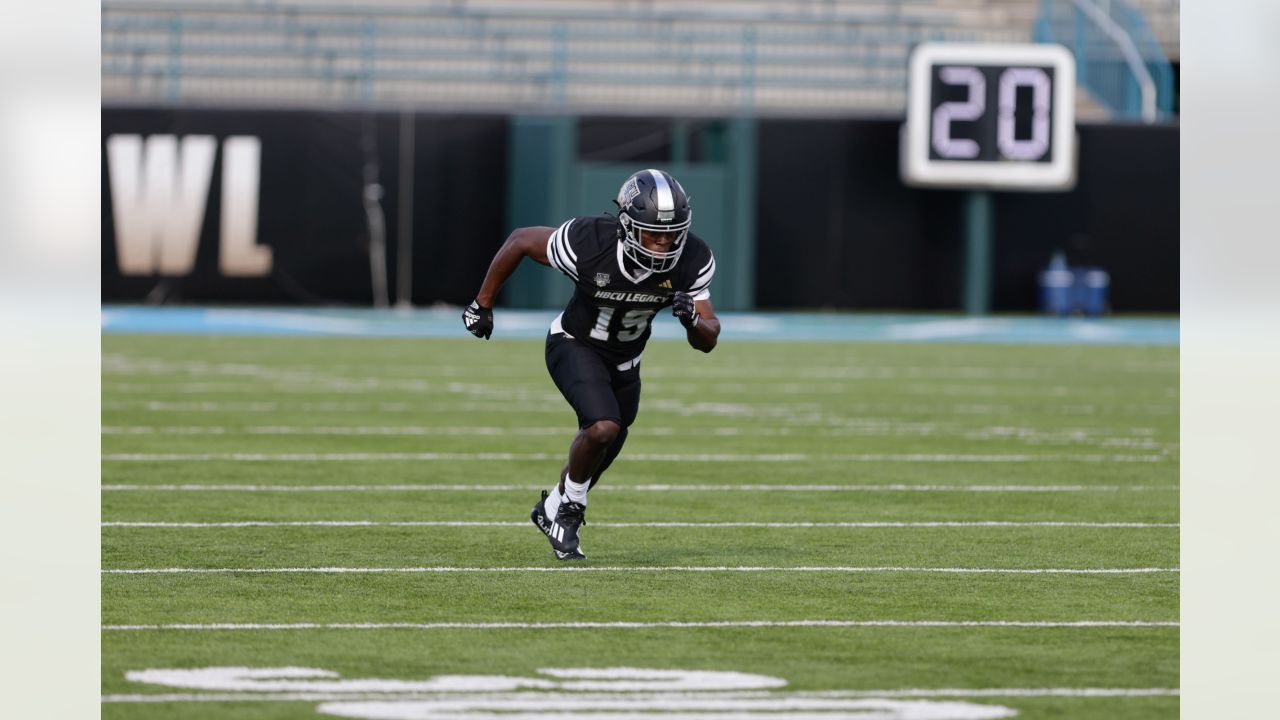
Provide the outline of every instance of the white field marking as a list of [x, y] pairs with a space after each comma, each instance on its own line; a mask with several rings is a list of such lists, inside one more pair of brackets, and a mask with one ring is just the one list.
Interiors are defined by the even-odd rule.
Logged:
[[578, 692], [668, 693], [684, 694], [693, 691], [730, 691], [735, 692], [768, 690], [784, 687], [788, 682], [783, 678], [733, 671], [683, 670], [623, 667], [601, 668], [541, 668], [538, 672], [553, 678], [494, 675], [442, 675], [421, 679], [343, 678], [336, 672], [317, 668], [216, 666], [200, 668], [156, 668], [126, 672], [126, 680], [183, 689], [261, 692], [327, 692], [438, 693], [508, 692], [527, 689]]
[[[507, 402], [426, 402], [415, 404], [400, 402], [366, 402], [358, 401], [336, 402], [332, 401], [295, 403], [269, 401], [247, 402], [142, 400], [133, 401], [103, 400], [102, 409], [111, 411], [140, 410], [159, 412], [280, 412], [289, 411], [351, 413], [381, 412], [446, 413], [454, 414], [477, 413], [502, 413], [551, 414], [562, 415], [571, 411], [558, 395], [549, 396], [556, 402], [523, 403]], [[769, 417], [792, 417], [792, 411], [783, 409], [776, 412], [755, 412], [751, 414]], [[702, 413], [692, 412], [685, 415]]]
[[276, 382], [266, 385], [252, 385], [203, 382], [199, 383], [159, 384], [115, 383], [102, 385], [103, 394], [135, 395], [230, 394], [332, 394], [407, 393], [442, 396], [463, 395], [461, 396], [535, 402], [560, 401], [561, 395], [540, 389], [491, 386], [470, 386], [453, 382], [439, 387], [423, 381], [383, 381], [376, 378], [368, 378], [342, 382], [328, 381], [320, 379], [301, 379], [287, 385]]
[[[1180, 528], [1179, 523], [1118, 522], [1016, 521], [933, 521], [911, 522], [593, 522], [592, 526], [620, 528], [662, 528], [673, 527], [696, 528], [1149, 528]], [[504, 521], [345, 521], [330, 520], [326, 521], [252, 521], [216, 522], [107, 521], [100, 524], [105, 528], [275, 528], [300, 527], [526, 527], [529, 523]]]
[[328, 701], [316, 709], [322, 714], [391, 720], [426, 720], [443, 717], [501, 717], [517, 720], [581, 717], [618, 718], [660, 716], [681, 720], [705, 720], [709, 718], [795, 718], [813, 720], [835, 717], [875, 717], [884, 720], [993, 720], [1016, 716], [1017, 711], [1002, 706], [921, 700], [927, 697], [1071, 696], [1088, 697], [1152, 696], [1178, 692], [1174, 689], [1082, 688], [844, 690], [811, 692], [786, 691], [784, 678], [730, 671], [678, 670], [621, 667], [605, 668], [539, 668], [540, 678], [499, 675], [444, 675], [418, 679], [345, 678], [333, 671], [302, 667], [212, 667], [198, 668], [154, 668], [126, 672], [129, 681], [202, 693], [124, 694], [103, 696], [102, 703]]
[[800, 698], [787, 695], [756, 698], [727, 698], [716, 692], [693, 698], [667, 697], [663, 694], [638, 697], [620, 695], [539, 697], [535, 700], [526, 693], [515, 693], [504, 697], [413, 700], [343, 701], [322, 703], [315, 709], [320, 714], [368, 720], [428, 720], [478, 718], [512, 720], [571, 720], [584, 717], [599, 720], [633, 720], [637, 718], [677, 720], [824, 720], [862, 718], [866, 720], [999, 720], [1016, 716], [1018, 711], [999, 705], [978, 704], [956, 700], [947, 701], [835, 698]]
[[[560, 398], [558, 394], [546, 392], [545, 383], [489, 384], [450, 382], [443, 383], [412, 379], [390, 379], [374, 377], [346, 378], [297, 377], [273, 378], [258, 384], [226, 382], [131, 383], [119, 382], [104, 384], [103, 393], [124, 394], [281, 393], [358, 393], [394, 391], [438, 395], [460, 395], [519, 399]], [[840, 383], [763, 382], [743, 383], [659, 383], [652, 383], [650, 391], [667, 396], [683, 396], [702, 397], [718, 395], [827, 395], [853, 392], [855, 387]]]
[[[287, 366], [270, 366], [247, 363], [211, 363], [202, 361], [178, 363], [146, 359], [133, 359], [107, 354], [102, 357], [103, 376], [128, 376], [132, 375], [192, 377], [198, 378], [219, 377], [228, 377], [246, 380], [262, 380], [270, 383], [289, 382], [326, 382], [344, 379], [331, 376], [328, 370], [320, 368], [305, 369]], [[409, 377], [396, 379], [414, 380], [418, 378]]]
[[399, 413], [428, 411], [405, 402], [305, 402], [295, 406], [291, 404], [286, 409], [275, 401], [252, 402], [231, 402], [209, 401], [176, 402], [152, 400], [148, 401], [104, 401], [101, 406], [105, 410], [143, 410], [157, 412], [267, 412], [272, 413], [286, 411], [348, 413], [377, 411]]
[[[568, 425], [522, 427], [478, 426], [253, 426], [242, 427], [214, 426], [103, 426], [100, 431], [105, 435], [143, 435], [166, 434], [191, 435], [205, 434], [262, 435], [326, 435], [453, 436], [543, 436], [572, 435], [576, 432]], [[861, 432], [877, 435], [890, 434], [894, 428], [865, 427], [743, 427], [721, 426], [678, 429], [670, 427], [634, 428], [630, 430], [631, 435], [667, 436], [700, 435], [731, 436], [743, 435], [756, 436], [857, 434]], [[926, 434], [905, 427], [905, 434]]]
[[[512, 375], [512, 368], [500, 366], [478, 366], [391, 364], [269, 365], [241, 363], [216, 363], [133, 357], [115, 354], [104, 354], [102, 359], [104, 375], [188, 375], [196, 377], [221, 376], [273, 379], [292, 376], [345, 378], [375, 370], [383, 377], [395, 379], [413, 379], [447, 377], [474, 378], [480, 376], [536, 383], [545, 379], [545, 374], [529, 373]], [[932, 380], [1023, 380], [1040, 381], [1063, 377], [1061, 372], [1043, 367], [991, 366], [880, 366], [852, 364], [836, 366], [808, 366], [797, 368], [745, 366], [679, 367], [654, 366], [646, 369], [646, 376], [679, 380], [688, 378], [727, 379], [841, 380], [927, 379]], [[1119, 365], [1095, 365], [1083, 369], [1139, 373], [1145, 375], [1155, 372], [1176, 373], [1180, 369], [1177, 363], [1127, 362]]]
[[[334, 375], [314, 371], [274, 370], [248, 365], [230, 365], [216, 372], [120, 372], [118, 368], [104, 367], [104, 377], [144, 375], [167, 378], [157, 382], [112, 382], [107, 387], [116, 392], [141, 392], [149, 386], [159, 392], [254, 392], [287, 384], [336, 390], [373, 389], [400, 389], [423, 392], [462, 392], [466, 393], [515, 392], [545, 384], [545, 377], [503, 375], [500, 382], [465, 382], [427, 373], [363, 375]], [[751, 374], [704, 376], [700, 382], [689, 382], [689, 376], [645, 373], [658, 379], [653, 386], [654, 391], [667, 395], [742, 394], [807, 394], [854, 391], [860, 385], [843, 382], [849, 381], [905, 379], [918, 380], [1007, 380], [993, 373], [983, 377], [929, 376], [888, 372], [867, 372], [856, 369], [842, 375], [761, 375]], [[1075, 392], [1112, 388], [1116, 385], [1090, 385]], [[1043, 382], [1046, 378], [1024, 378]]]
[[[790, 396], [839, 395], [857, 393], [867, 386], [854, 383], [836, 382], [798, 382], [794, 381], [776, 382], [753, 380], [742, 382], [680, 382], [659, 380], [655, 382], [646, 381], [646, 390], [664, 396], [699, 397], [727, 395], [732, 396], [751, 396], [786, 395]], [[946, 391], [935, 395], [992, 397], [996, 396], [1065, 398], [1070, 397], [1086, 397], [1098, 393], [1112, 393], [1123, 387], [1116, 385], [1091, 385], [1086, 387], [1036, 384], [1028, 386], [965, 385], [945, 385]], [[914, 384], [903, 389], [909, 394], [931, 394], [924, 389], [929, 386]]]
[[[470, 402], [414, 405], [402, 402], [372, 402], [346, 401], [306, 402], [285, 408], [275, 401], [248, 402], [143, 400], [103, 400], [103, 410], [143, 410], [157, 412], [274, 412], [285, 410], [318, 411], [344, 413], [376, 410], [386, 412], [447, 412], [457, 414], [473, 413], [516, 412], [534, 414], [562, 414], [567, 410], [557, 401], [547, 404], [486, 403]], [[758, 417], [816, 421], [824, 418], [817, 403], [778, 405], [715, 403], [685, 403], [676, 399], [655, 398], [647, 402], [647, 407], [686, 417], [711, 416]], [[890, 412], [969, 416], [974, 415], [1019, 415], [1026, 411], [1011, 405], [973, 404], [854, 403], [840, 405], [842, 411], [854, 413]], [[1133, 414], [1144, 415], [1173, 415], [1179, 410], [1177, 405], [1163, 406], [1127, 404], [1118, 406], [1085, 404], [1037, 407], [1038, 412], [1064, 416]]]
[[[847, 412], [895, 412], [937, 415], [1025, 415], [1026, 409], [1007, 404], [973, 403], [941, 404], [899, 403], [851, 403], [840, 406]], [[1069, 405], [1041, 405], [1036, 407], [1037, 412], [1056, 415], [1085, 416], [1127, 414], [1164, 415], [1176, 414], [1178, 405], [1143, 405], [1135, 404], [1113, 405], [1091, 404], [1073, 404]]]
[[152, 400], [148, 401], [119, 401], [103, 400], [102, 405], [103, 410], [143, 410], [159, 412], [276, 412], [281, 409], [278, 403], [266, 401], [262, 402], [176, 402]]
[[[1180, 697], [1180, 688], [901, 688], [897, 689], [796, 692], [791, 696], [816, 698], [831, 697], [869, 698], [964, 697], [995, 698], [1014, 697], [1126, 698], [1145, 697]], [[385, 700], [389, 696], [385, 693], [338, 693], [294, 692], [290, 693], [224, 693], [109, 694], [101, 697], [102, 703], [167, 703], [190, 702], [288, 702], [342, 700]], [[426, 696], [412, 693], [406, 693], [395, 697], [417, 698]], [[755, 697], [750, 693], [734, 694], [734, 696]]]
[[[877, 453], [831, 454], [789, 453], [754, 454], [713, 453], [634, 453], [627, 456], [629, 460], [656, 462], [771, 462], [786, 463], [817, 462], [994, 463], [1058, 463], [1069, 462], [1092, 463], [1156, 463], [1177, 459], [1171, 454], [933, 454], [885, 454]], [[472, 461], [546, 461], [563, 459], [563, 454], [541, 453], [511, 453], [390, 452], [382, 453], [114, 453], [101, 455], [104, 462], [196, 462], [219, 461], [246, 462], [383, 462], [406, 461], [428, 462], [439, 461], [461, 462]]]
[[1179, 568], [958, 568], [885, 566], [876, 567], [836, 566], [566, 566], [481, 567], [430, 566], [426, 567], [303, 567], [281, 568], [118, 568], [101, 570], [102, 574], [137, 575], [180, 574], [430, 574], [434, 573], [579, 572], [824, 572], [838, 573], [919, 573], [942, 574], [1052, 574], [1075, 575], [1109, 575], [1179, 573]]
[[1099, 386], [1036, 385], [1026, 386], [1004, 385], [978, 385], [911, 383], [897, 389], [904, 394], [934, 397], [967, 397], [971, 396], [983, 398], [1009, 397], [1032, 398], [1046, 397], [1061, 398], [1088, 396], [1092, 394], [1113, 392], [1118, 386]]
[[[295, 691], [291, 692], [240, 691], [233, 693], [213, 693], [209, 692], [191, 693], [112, 694], [102, 696], [101, 703], [168, 703], [191, 702], [287, 702], [341, 700], [405, 700], [439, 698], [442, 693], [408, 691], [336, 692]], [[716, 693], [717, 697], [740, 699], [770, 696], [766, 691], [729, 691]], [[664, 697], [680, 698], [687, 695], [706, 698], [704, 694], [662, 693]], [[816, 693], [788, 693], [789, 696], [821, 698]], [[551, 697], [553, 693], [539, 693], [536, 698]], [[480, 694], [467, 693], [467, 697], [488, 697]], [[539, 716], [543, 718], [550, 718], [549, 714]]]
[[[412, 378], [445, 376], [469, 378], [486, 376], [533, 381], [543, 381], [545, 374], [529, 373], [512, 376], [512, 368], [501, 366], [474, 366], [379, 363], [371, 364], [311, 364], [272, 366], [241, 363], [209, 363], [204, 361], [172, 360], [104, 353], [102, 359], [104, 371], [113, 374], [157, 375], [162, 374], [258, 376], [276, 373], [349, 375], [377, 370], [379, 374]], [[722, 365], [703, 367], [679, 367], [657, 366], [646, 369], [646, 376], [681, 379], [691, 377], [708, 378], [893, 379], [1003, 379], [1044, 380], [1063, 376], [1060, 371], [1043, 367], [954, 365], [926, 366], [890, 366], [861, 364], [851, 359], [850, 364], [833, 366], [806, 366], [798, 368]], [[1143, 374], [1179, 372], [1180, 364], [1175, 362], [1128, 361], [1118, 364], [1090, 364], [1071, 368], [1070, 372], [1108, 370]]]
[[[423, 379], [461, 376], [469, 378], [490, 374], [500, 375], [502, 380], [519, 384], [532, 384], [544, 381], [541, 375], [511, 375], [510, 368], [393, 366], [375, 365], [378, 376], [367, 376], [370, 366], [333, 365], [329, 366], [269, 366], [241, 363], [175, 362], [141, 358], [137, 359], [108, 354], [103, 357], [104, 375], [167, 375], [203, 377], [232, 377], [240, 379], [304, 383], [313, 385], [353, 386], [359, 384], [417, 384], [412, 389], [422, 389]], [[953, 367], [898, 367], [844, 366], [776, 369], [766, 368], [651, 368], [647, 373], [654, 378], [748, 379], [754, 381], [750, 387], [778, 388], [780, 392], [804, 391], [809, 385], [818, 390], [819, 384], [795, 381], [818, 380], [875, 380], [898, 379], [925, 380], [1030, 380], [1039, 382], [1060, 377], [1041, 368]], [[706, 393], [707, 383], [671, 383], [668, 389]], [[726, 383], [724, 391], [741, 392], [741, 386]], [[484, 383], [470, 383], [474, 387], [494, 387]], [[223, 385], [222, 391], [235, 391], [235, 387]], [[770, 378], [781, 378], [783, 383], [771, 382]]]
[[[388, 436], [573, 436], [575, 432], [571, 426], [553, 426], [507, 428], [496, 426], [459, 427], [455, 426], [250, 426], [244, 427], [210, 426], [103, 426], [100, 431], [105, 435], [285, 435]], [[645, 433], [632, 430], [632, 434], [667, 434], [668, 428], [658, 428], [663, 433]]]
[[[1118, 431], [1113, 429], [1085, 428], [1047, 429], [1003, 426], [978, 428], [946, 427], [936, 423], [912, 423], [877, 420], [846, 421], [837, 426], [802, 426], [760, 427], [721, 426], [687, 428], [659, 427], [633, 427], [630, 432], [634, 436], [794, 437], [865, 436], [956, 437], [979, 440], [1011, 441], [1032, 445], [1076, 445], [1152, 450], [1178, 448], [1178, 443], [1161, 443], [1153, 439], [1154, 429], [1148, 427], [1146, 433], [1133, 433], [1135, 437], [1116, 437]], [[102, 435], [211, 435], [388, 436], [422, 437], [431, 436], [471, 436], [494, 437], [519, 436], [571, 436], [574, 432], [570, 426], [528, 426], [508, 428], [497, 426], [114, 426], [102, 426]]]
[[852, 364], [848, 366], [813, 366], [796, 368], [778, 367], [717, 367], [691, 368], [652, 367], [645, 371], [649, 376], [681, 379], [693, 377], [704, 378], [775, 378], [875, 380], [896, 379], [996, 379], [1043, 380], [1059, 377], [1054, 371], [1043, 368], [1028, 367], [928, 366], [872, 366]]
[[[243, 363], [216, 363], [198, 362], [176, 363], [157, 360], [132, 361], [115, 356], [105, 356], [104, 361], [104, 375], [187, 375], [199, 378], [210, 377], [231, 377], [241, 380], [260, 380], [268, 383], [272, 392], [299, 392], [305, 389], [288, 387], [288, 383], [310, 387], [315, 392], [330, 391], [339, 392], [381, 390], [393, 390], [413, 392], [455, 391], [437, 383], [428, 382], [420, 376], [402, 377], [333, 375], [330, 368], [303, 369], [287, 366], [274, 367]], [[265, 386], [230, 382], [180, 382], [162, 384], [114, 383], [103, 388], [107, 391], [125, 393], [158, 391], [174, 393], [203, 392], [261, 392]]]
[[[789, 693], [753, 695], [719, 691], [703, 693], [536, 693], [526, 691], [501, 694], [470, 693], [415, 697], [393, 695], [361, 701], [344, 694], [338, 701], [323, 702], [315, 709], [319, 714], [373, 720], [462, 720], [466, 718], [520, 720], [569, 720], [586, 717], [601, 720], [631, 720], [637, 718], [663, 718], [667, 720], [831, 720], [837, 718], [864, 718], [871, 720], [998, 720], [1017, 716], [1017, 710], [997, 705], [952, 701], [804, 697]], [[252, 702], [258, 696], [250, 694], [241, 698]]]
[[[1179, 485], [1146, 486], [1082, 485], [913, 485], [892, 484], [886, 485], [794, 485], [772, 484], [732, 485], [680, 485], [646, 484], [642, 485], [600, 485], [592, 491], [599, 492], [831, 492], [1072, 492], [1179, 491]], [[102, 486], [102, 491], [121, 492], [393, 492], [444, 491], [485, 492], [534, 491], [545, 489], [543, 485], [527, 484], [515, 485], [414, 484], [364, 485], [284, 485], [236, 484], [214, 485], [197, 484], [165, 485], [111, 484]]]
[[533, 623], [511, 622], [359, 623], [195, 623], [102, 625], [103, 631], [250, 631], [273, 630], [427, 630], [586, 629], [717, 628], [869, 627], [918, 628], [1016, 628], [1039, 629], [1066, 628], [1180, 628], [1180, 621], [1088, 620], [1082, 621], [1010, 621], [988, 620], [976, 621], [910, 620], [796, 620], [790, 621], [746, 620], [742, 621], [653, 621], [549, 622]]
[[[103, 392], [109, 394], [150, 394], [261, 393], [294, 394], [401, 392], [431, 395], [457, 395], [524, 400], [559, 398], [558, 394], [544, 391], [542, 381], [501, 384], [428, 381], [410, 378], [358, 377], [339, 378], [302, 375], [282, 375], [263, 379], [262, 383], [219, 381], [147, 383], [114, 382], [103, 385]], [[855, 392], [858, 386], [832, 382], [760, 381], [737, 383], [658, 382], [651, 384], [650, 391], [668, 397], [739, 396], [746, 393], [756, 396], [780, 395], [789, 396], [835, 395]], [[912, 384], [904, 388], [905, 392], [916, 395], [999, 397], [1050, 397], [1061, 398], [1111, 390], [1115, 386], [1056, 386], [1010, 387], [990, 385], [934, 385]]]

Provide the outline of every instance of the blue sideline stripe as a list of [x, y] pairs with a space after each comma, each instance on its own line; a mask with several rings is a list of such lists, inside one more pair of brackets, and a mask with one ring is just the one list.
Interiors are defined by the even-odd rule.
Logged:
[[[1095, 319], [1039, 317], [847, 314], [829, 313], [725, 313], [721, 313], [724, 340], [1036, 343], [1178, 345], [1179, 327], [1177, 318], [1105, 318]], [[140, 307], [107, 305], [102, 308], [103, 333], [266, 335], [372, 337], [469, 337], [460, 321], [461, 308], [417, 309], [411, 311], [333, 308]], [[495, 314], [495, 338], [543, 338], [557, 311], [499, 310]], [[684, 332], [666, 313], [654, 323], [654, 339], [683, 339]]]

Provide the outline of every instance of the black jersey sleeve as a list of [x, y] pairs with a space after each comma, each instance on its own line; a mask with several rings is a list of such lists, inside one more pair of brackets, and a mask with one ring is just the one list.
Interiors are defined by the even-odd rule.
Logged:
[[695, 243], [690, 243], [690, 250], [695, 250], [690, 260], [694, 260], [690, 267], [694, 270], [686, 276], [688, 278], [686, 292], [696, 300], [708, 300], [710, 296], [710, 286], [715, 273], [716, 266], [714, 256], [709, 247], [699, 240]]

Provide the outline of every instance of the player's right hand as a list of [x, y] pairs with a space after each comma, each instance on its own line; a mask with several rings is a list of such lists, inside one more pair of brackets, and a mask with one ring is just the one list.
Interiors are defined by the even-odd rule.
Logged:
[[470, 333], [479, 338], [490, 339], [494, 325], [492, 308], [483, 308], [474, 300], [464, 311], [462, 316], [465, 327]]

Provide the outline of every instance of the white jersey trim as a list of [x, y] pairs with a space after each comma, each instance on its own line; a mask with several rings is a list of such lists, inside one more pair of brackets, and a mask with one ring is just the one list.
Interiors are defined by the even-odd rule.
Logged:
[[573, 251], [569, 239], [569, 230], [575, 219], [571, 219], [563, 224], [552, 233], [548, 240], [546, 255], [551, 265], [577, 282], [579, 278], [576, 266], [577, 257]]
[[699, 275], [693, 283], [688, 292], [692, 296], [694, 300], [708, 300], [710, 297], [709, 287], [714, 276], [716, 267], [714, 256], [712, 256], [708, 263], [699, 270]]
[[570, 339], [575, 339], [572, 335], [563, 330], [562, 323], [563, 311], [554, 318], [549, 328], [549, 332], [552, 334], [561, 334]]

